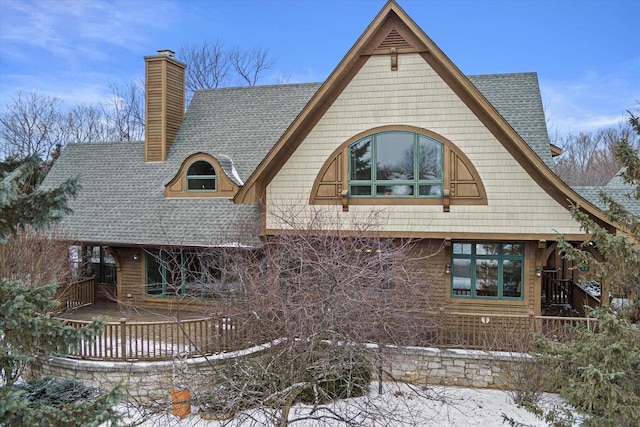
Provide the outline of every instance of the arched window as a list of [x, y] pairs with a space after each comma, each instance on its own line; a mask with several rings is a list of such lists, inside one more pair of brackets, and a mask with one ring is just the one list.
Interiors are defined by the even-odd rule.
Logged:
[[387, 197], [404, 198], [441, 198], [443, 194], [443, 144], [435, 139], [418, 133], [406, 131], [386, 131], [369, 135], [351, 144], [348, 151], [349, 159], [349, 196], [356, 197], [383, 198]]
[[217, 191], [217, 177], [215, 169], [211, 164], [206, 161], [199, 160], [190, 165], [188, 169], [186, 178], [187, 182], [187, 191]]
[[405, 125], [384, 126], [360, 133], [340, 144], [324, 163], [317, 175], [310, 193], [310, 204], [341, 204], [344, 212], [348, 211], [350, 205], [443, 205], [443, 212], [450, 212], [450, 205], [487, 205], [487, 197], [482, 181], [472, 162], [454, 143], [443, 136], [429, 130]]

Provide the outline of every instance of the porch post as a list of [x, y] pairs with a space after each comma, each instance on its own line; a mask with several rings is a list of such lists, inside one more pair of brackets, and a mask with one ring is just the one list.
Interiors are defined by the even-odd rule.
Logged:
[[542, 278], [542, 271], [546, 263], [546, 240], [539, 240], [535, 254], [535, 265], [528, 269], [533, 272], [534, 291], [533, 304], [533, 310], [532, 315], [541, 315]]

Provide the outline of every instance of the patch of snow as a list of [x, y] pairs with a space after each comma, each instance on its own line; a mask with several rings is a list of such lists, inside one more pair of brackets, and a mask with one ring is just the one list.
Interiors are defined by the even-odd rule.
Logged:
[[578, 280], [577, 286], [579, 287], [589, 294], [595, 298], [600, 299], [601, 297], [601, 286], [600, 282], [592, 280], [586, 281]]
[[[498, 426], [504, 425], [503, 414], [518, 422], [529, 426], [540, 427], [548, 425], [525, 409], [514, 404], [509, 393], [500, 390], [434, 386], [424, 389], [403, 384], [385, 383], [383, 395], [377, 395], [377, 384], [372, 384], [369, 395], [365, 397], [341, 400], [315, 408], [308, 405], [299, 404], [293, 407], [289, 417], [292, 426], [307, 427], [338, 427], [346, 424], [336, 420], [337, 416], [351, 419], [354, 424], [376, 427], [431, 426], [435, 427]], [[255, 426], [272, 425], [268, 421], [269, 409], [256, 409], [237, 414], [233, 419], [224, 421], [204, 420], [198, 414], [198, 407], [192, 406], [190, 415], [183, 419], [177, 418], [171, 414], [170, 404], [168, 402], [160, 411], [144, 420], [136, 417], [134, 408], [121, 406], [123, 413], [128, 415], [125, 421], [129, 423], [140, 422], [140, 426], [214, 427], [231, 426]], [[554, 394], [542, 394], [541, 405], [544, 409], [556, 405], [564, 405], [563, 400]]]

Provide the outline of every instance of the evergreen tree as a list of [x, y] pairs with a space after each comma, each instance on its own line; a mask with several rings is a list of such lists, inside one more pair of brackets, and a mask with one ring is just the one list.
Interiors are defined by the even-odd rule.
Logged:
[[8, 160], [0, 163], [0, 172], [2, 176], [0, 183], [0, 243], [4, 243], [9, 235], [28, 226], [39, 228], [45, 227], [59, 220], [70, 211], [67, 205], [68, 198], [76, 195], [80, 188], [78, 181], [74, 178], [67, 180], [59, 187], [49, 190], [41, 190], [35, 189], [41, 178], [42, 161], [38, 157], [32, 156], [20, 161]]
[[[75, 426], [98, 425], [106, 421], [117, 421], [118, 417], [113, 408], [117, 395], [117, 390], [106, 393], [82, 385], [75, 381], [48, 378], [26, 382], [20, 380], [26, 366], [37, 357], [64, 355], [98, 333], [103, 325], [99, 320], [84, 328], [76, 329], [50, 315], [58, 304], [55, 299], [56, 283], [26, 285], [7, 276], [9, 272], [0, 270], [0, 425], [5, 426]], [[45, 227], [56, 221], [69, 211], [67, 200], [80, 190], [76, 179], [70, 179], [54, 190], [33, 190], [41, 163], [36, 157], [30, 157], [21, 162], [3, 162], [0, 166], [2, 177], [0, 184], [0, 244], [20, 230], [30, 226]]]
[[[562, 237], [557, 240], [566, 259], [572, 260], [576, 266], [589, 264], [598, 279], [609, 285], [611, 290], [631, 297], [634, 310], [631, 314], [614, 309], [611, 305], [595, 310], [591, 313], [596, 319], [595, 326], [579, 325], [574, 330], [574, 338], [569, 344], [561, 344], [539, 339], [538, 345], [540, 360], [550, 371], [560, 394], [581, 413], [585, 415], [583, 426], [637, 427], [640, 419], [640, 329], [631, 323], [637, 319], [640, 278], [640, 253], [637, 246], [640, 242], [640, 218], [603, 192], [601, 198], [609, 205], [606, 217], [621, 229], [623, 233], [613, 234], [591, 219], [576, 206], [572, 210], [572, 215], [591, 236], [590, 240], [574, 247]], [[640, 199], [640, 156], [625, 139], [618, 143], [615, 152], [623, 167], [621, 177], [630, 188], [628, 197]], [[587, 245], [593, 245], [603, 257], [601, 261], [593, 259], [586, 249]], [[631, 114], [630, 122], [635, 132], [640, 133], [638, 117]]]
[[[640, 217], [617, 202], [605, 192], [601, 191], [600, 198], [609, 208], [604, 212], [608, 220], [617, 225], [623, 233], [613, 234], [581, 211], [579, 206], [572, 206], [572, 215], [581, 225], [584, 231], [592, 236], [576, 248], [562, 236], [558, 240], [560, 249], [566, 259], [573, 261], [575, 266], [588, 266], [598, 280], [606, 285], [611, 292], [628, 297], [635, 308], [633, 315], [637, 321], [640, 298], [640, 253], [637, 246], [640, 242]], [[629, 186], [630, 190], [627, 197], [640, 200], [640, 154], [632, 147], [627, 140], [623, 139], [616, 145], [615, 152], [618, 160], [623, 166], [619, 176]], [[640, 125], [638, 117], [630, 113], [629, 122], [636, 133], [640, 136]], [[603, 260], [594, 259], [586, 248], [592, 245], [602, 255]]]

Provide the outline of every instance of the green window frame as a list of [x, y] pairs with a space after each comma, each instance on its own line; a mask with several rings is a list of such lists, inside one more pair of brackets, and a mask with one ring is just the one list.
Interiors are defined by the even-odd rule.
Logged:
[[215, 168], [208, 162], [203, 160], [198, 160], [191, 164], [187, 170], [186, 181], [187, 183], [186, 188], [188, 192], [199, 191], [208, 191], [206, 192], [217, 191], [217, 176]]
[[521, 242], [510, 242], [506, 243], [492, 242], [452, 242], [451, 273], [451, 298], [470, 298], [508, 300], [522, 300], [524, 295], [524, 277], [525, 245]]
[[435, 139], [419, 133], [406, 131], [385, 131], [366, 136], [349, 145], [349, 196], [358, 198], [443, 198], [444, 152], [444, 144]]
[[237, 296], [242, 290], [238, 279], [224, 269], [220, 268], [218, 260], [211, 254], [191, 251], [174, 251], [163, 250], [159, 251], [146, 251], [145, 256], [145, 294], [150, 297], [212, 299], [228, 299]]

